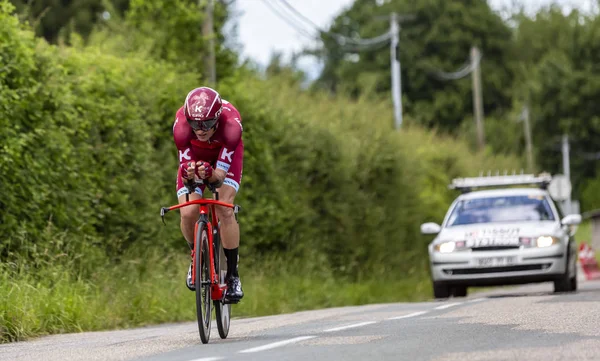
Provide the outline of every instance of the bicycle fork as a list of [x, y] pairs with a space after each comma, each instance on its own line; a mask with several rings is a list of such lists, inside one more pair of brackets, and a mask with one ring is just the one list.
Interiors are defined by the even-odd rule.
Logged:
[[[201, 209], [200, 222], [197, 222], [195, 226], [195, 234], [198, 234], [198, 226], [201, 221], [206, 227], [208, 252], [207, 256], [209, 261], [209, 272], [210, 278], [208, 282], [201, 282], [202, 286], [211, 286], [211, 299], [214, 300], [224, 301], [225, 295], [226, 285], [221, 285], [219, 274], [220, 270], [216, 269], [214, 259], [215, 261], [215, 252], [218, 252], [214, 248], [214, 238], [215, 236], [213, 226], [208, 220], [207, 214], [205, 209]], [[195, 275], [196, 273], [194, 268], [197, 266], [199, 267], [202, 265], [196, 265], [192, 262], [192, 283], [196, 285]], [[200, 252], [202, 250], [192, 249], [192, 258], [195, 259], [195, 252]]]

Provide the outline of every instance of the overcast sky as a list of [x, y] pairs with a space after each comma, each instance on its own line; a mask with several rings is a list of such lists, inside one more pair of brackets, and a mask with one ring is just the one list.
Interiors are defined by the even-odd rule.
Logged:
[[[276, 2], [281, 0], [237, 0], [238, 24], [237, 32], [239, 45], [243, 47], [243, 56], [250, 58], [264, 66], [268, 61], [274, 51], [282, 51], [288, 57], [293, 52], [314, 44], [309, 38], [301, 34], [278, 16], [266, 5], [264, 1]], [[354, 0], [286, 0], [297, 10], [322, 28], [327, 28], [335, 16], [351, 5]], [[519, 0], [531, 11], [535, 11], [539, 7], [553, 2], [557, 2], [567, 7], [572, 6], [589, 10], [594, 0]], [[299, 65], [304, 69], [312, 73], [318, 72], [319, 65], [315, 63], [314, 59], [304, 58]], [[499, 10], [504, 6], [509, 6], [513, 0], [490, 0], [492, 8]], [[310, 32], [310, 24], [305, 28]], [[372, 0], [376, 1], [386, 1], [384, 0]]]

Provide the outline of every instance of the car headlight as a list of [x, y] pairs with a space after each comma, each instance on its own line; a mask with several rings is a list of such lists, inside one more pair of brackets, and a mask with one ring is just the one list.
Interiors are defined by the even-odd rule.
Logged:
[[539, 248], [548, 247], [553, 245], [559, 243], [559, 242], [558, 238], [549, 236], [541, 236], [537, 238], [536, 242], [536, 246]]
[[551, 246], [560, 242], [558, 238], [550, 236], [542, 236], [535, 238], [528, 238], [524, 237], [520, 238], [520, 242], [524, 247], [531, 248], [543, 248]]
[[457, 251], [464, 250], [466, 245], [464, 241], [448, 241], [450, 242], [445, 242], [438, 244], [434, 245], [434, 250], [439, 252], [442, 253], [451, 253]]

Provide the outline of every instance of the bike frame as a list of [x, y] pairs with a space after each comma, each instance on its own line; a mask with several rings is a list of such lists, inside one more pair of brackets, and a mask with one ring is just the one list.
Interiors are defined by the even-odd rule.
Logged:
[[[211, 283], [211, 299], [214, 301], [223, 299], [226, 289], [226, 285], [219, 283], [219, 277], [218, 270], [215, 270], [214, 257], [214, 245], [213, 230], [215, 226], [218, 227], [218, 218], [215, 206], [221, 206], [234, 209], [235, 205], [223, 202], [213, 199], [203, 199], [188, 201], [184, 203], [168, 207], [161, 208], [161, 216], [164, 220], [164, 214], [170, 211], [193, 205], [199, 205], [199, 219], [205, 222], [207, 226], [208, 240], [208, 254], [210, 262], [209, 272]], [[195, 249], [198, 240], [196, 239], [199, 222], [196, 222], [194, 228], [194, 249], [192, 249], [192, 259], [195, 260], [195, 251], [201, 251]], [[197, 266], [194, 261], [192, 264], [192, 283], [197, 286], [195, 278], [195, 267]], [[209, 210], [213, 219], [209, 219]]]

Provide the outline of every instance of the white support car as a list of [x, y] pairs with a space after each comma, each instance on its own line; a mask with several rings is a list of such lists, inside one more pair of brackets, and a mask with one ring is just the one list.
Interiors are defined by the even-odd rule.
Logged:
[[[554, 292], [569, 292], [577, 290], [577, 247], [573, 238], [575, 227], [582, 221], [579, 214], [563, 215], [546, 189], [552, 178], [548, 176], [519, 175], [455, 179], [450, 187], [464, 191], [451, 205], [441, 226], [435, 223], [421, 224], [421, 233], [437, 235], [428, 248], [433, 289], [435, 298], [466, 296], [468, 286], [487, 286], [532, 283], [554, 281]], [[516, 185], [535, 185], [538, 187], [508, 187]], [[473, 189], [486, 187], [500, 188], [474, 191]]]

